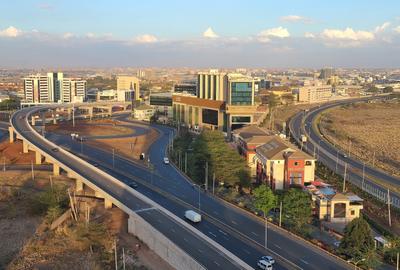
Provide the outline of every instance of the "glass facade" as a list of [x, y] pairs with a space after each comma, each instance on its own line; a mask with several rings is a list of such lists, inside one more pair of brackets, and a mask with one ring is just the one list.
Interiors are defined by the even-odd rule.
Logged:
[[231, 85], [231, 105], [252, 105], [252, 83], [250, 82], [232, 82]]
[[161, 106], [172, 106], [172, 97], [154, 96], [150, 95], [150, 105]]

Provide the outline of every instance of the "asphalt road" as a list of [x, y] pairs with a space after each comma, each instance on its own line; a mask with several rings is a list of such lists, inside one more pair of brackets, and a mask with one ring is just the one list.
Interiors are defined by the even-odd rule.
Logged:
[[[315, 156], [323, 163], [332, 170], [343, 176], [345, 171], [345, 163], [347, 163], [346, 181], [348, 181], [367, 191], [374, 193], [377, 197], [383, 201], [387, 202], [387, 188], [375, 183], [371, 178], [378, 179], [383, 182], [389, 183], [394, 186], [400, 187], [400, 178], [390, 175], [383, 171], [375, 167], [370, 166], [345, 153], [341, 150], [336, 148], [322, 137], [318, 131], [312, 128], [313, 122], [320, 113], [327, 109], [345, 104], [354, 103], [354, 100], [348, 100], [330, 104], [324, 105], [313, 109], [306, 113], [302, 112], [295, 115], [290, 121], [289, 126], [292, 136], [299, 142], [301, 134], [306, 134], [308, 138], [307, 142], [303, 145], [303, 149], [310, 154]], [[400, 195], [398, 192], [391, 190], [390, 197], [392, 205], [400, 208]], [[363, 176], [364, 169], [364, 178]]]
[[[33, 108], [27, 108], [20, 111], [16, 112], [12, 120], [12, 123], [15, 129], [33, 144], [63, 163], [70, 168], [79, 173], [84, 177], [91, 180], [95, 185], [104, 190], [111, 196], [117, 199], [122, 203], [134, 211], [143, 210], [137, 213], [156, 228], [178, 246], [189, 254], [195, 259], [208, 269], [241, 269], [238, 265], [223, 254], [203, 239], [200, 238], [174, 220], [166, 216], [161, 211], [151, 209], [145, 210], [152, 207], [150, 205], [136, 197], [125, 188], [121, 186], [113, 184], [102, 174], [84, 162], [80, 162], [65, 154], [61, 151], [55, 152], [51, 150], [53, 148], [46, 139], [34, 132], [30, 131], [28, 122], [25, 119], [25, 115]], [[175, 228], [175, 231], [171, 231], [171, 228]], [[146, 213], [150, 211], [151, 215]]]
[[[150, 158], [154, 168], [153, 174], [147, 169], [123, 158], [117, 156], [114, 163], [116, 167], [112, 168], [112, 153], [85, 145], [81, 154], [81, 144], [67, 137], [53, 134], [48, 135], [49, 139], [61, 145], [76, 154], [82, 155], [86, 160], [100, 164], [101, 168], [122, 181], [136, 181], [139, 185], [138, 190], [150, 198], [177, 215], [183, 217], [183, 211], [189, 208], [198, 210], [200, 197], [200, 207], [204, 218], [202, 222], [195, 227], [209, 236], [250, 265], [255, 266], [257, 259], [262, 255], [272, 255], [279, 261], [274, 269], [284, 269], [291, 265], [283, 260], [289, 261], [303, 269], [350, 269], [350, 266], [309, 244], [273, 227], [268, 228], [268, 250], [263, 249], [265, 230], [265, 226], [263, 221], [244, 211], [232, 206], [204, 191], [195, 187], [178, 171], [171, 165], [164, 165], [165, 150], [173, 129], [163, 126], [153, 126], [160, 131], [161, 136], [151, 147], [149, 151]], [[141, 122], [132, 122], [139, 127], [147, 127]]]

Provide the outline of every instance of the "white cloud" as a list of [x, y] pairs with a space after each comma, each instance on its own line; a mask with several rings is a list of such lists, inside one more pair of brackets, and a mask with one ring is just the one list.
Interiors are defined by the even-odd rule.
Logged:
[[395, 32], [400, 33], [400, 25], [394, 28], [393, 29]]
[[315, 38], [315, 35], [314, 34], [309, 32], [305, 32], [304, 35], [305, 38]]
[[386, 28], [390, 26], [391, 23], [389, 22], [385, 22], [381, 25], [376, 27], [374, 31], [376, 33], [382, 32], [385, 31]]
[[209, 27], [206, 29], [207, 30], [203, 32], [203, 37], [208, 38], [212, 38], [210, 39], [217, 38], [218, 38], [218, 36], [213, 30], [211, 27]]
[[140, 35], [135, 38], [135, 41], [139, 43], [154, 43], [158, 41], [157, 37], [153, 35], [147, 34], [142, 34], [144, 35]]
[[69, 32], [65, 33], [64, 33], [62, 37], [65, 39], [69, 39], [74, 37], [76, 36], [72, 33]]
[[0, 36], [3, 37], [16, 37], [22, 34], [22, 32], [21, 30], [16, 28], [12, 26], [9, 26], [9, 27], [5, 29], [0, 31]]
[[321, 38], [325, 40], [327, 45], [334, 46], [336, 45], [340, 47], [355, 47], [361, 45], [362, 43], [371, 41], [375, 39], [375, 36], [373, 32], [363, 31], [355, 31], [349, 27], [343, 30], [335, 29], [325, 29], [321, 34]]
[[86, 37], [89, 38], [95, 38], [96, 36], [97, 35], [91, 32], [90, 32], [86, 34]]
[[286, 22], [290, 22], [294, 23], [298, 22], [305, 23], [310, 23], [313, 21], [309, 18], [297, 15], [287, 15], [289, 16], [284, 16], [280, 18], [281, 21]]
[[263, 42], [268, 42], [272, 39], [270, 38], [286, 38], [290, 36], [290, 34], [288, 30], [287, 29], [280, 26], [280, 27], [268, 29], [261, 31], [257, 36], [258, 41]]

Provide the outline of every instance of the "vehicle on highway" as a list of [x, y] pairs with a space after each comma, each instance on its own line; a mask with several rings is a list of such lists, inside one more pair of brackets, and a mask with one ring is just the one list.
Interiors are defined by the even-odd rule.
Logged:
[[163, 160], [164, 164], [169, 164], [169, 159], [166, 157], [165, 156]]
[[262, 260], [269, 262], [272, 266], [275, 262], [275, 261], [273, 257], [271, 256], [263, 256], [259, 259]]
[[93, 166], [98, 167], [100, 165], [97, 163], [93, 163]]
[[257, 267], [258, 265], [259, 269], [266, 270], [271, 270], [273, 269], [272, 264], [267, 261], [263, 260], [259, 260], [257, 263]]
[[188, 210], [186, 211], [185, 212], [185, 218], [186, 218], [191, 221], [195, 223], [197, 223], [201, 221], [201, 215], [196, 212], [192, 210]]
[[347, 155], [347, 154], [344, 153], [343, 156], [345, 158], [349, 157]]
[[128, 183], [128, 186], [135, 189], [138, 187], [137, 183], [133, 182], [129, 182], [131, 183]]
[[145, 153], [141, 153], [139, 157], [141, 159], [139, 160], [144, 160], [145, 158]]
[[54, 152], [58, 152], [59, 150], [59, 148], [52, 148], [51, 150]]

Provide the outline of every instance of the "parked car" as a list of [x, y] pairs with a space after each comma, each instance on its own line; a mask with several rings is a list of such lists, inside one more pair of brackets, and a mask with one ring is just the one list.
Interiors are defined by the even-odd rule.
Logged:
[[264, 260], [268, 262], [272, 265], [276, 262], [275, 261], [273, 257], [271, 256], [262, 256], [260, 260]]
[[195, 223], [197, 223], [201, 221], [201, 215], [196, 212], [192, 210], [188, 210], [186, 211], [185, 212], [185, 218], [186, 218], [191, 221]]
[[264, 260], [259, 260], [257, 263], [257, 267], [258, 265], [259, 269], [266, 270], [272, 270], [273, 268], [272, 269], [272, 264], [271, 264], [268, 262]]
[[164, 164], [169, 164], [169, 159], [166, 157], [164, 157]]

